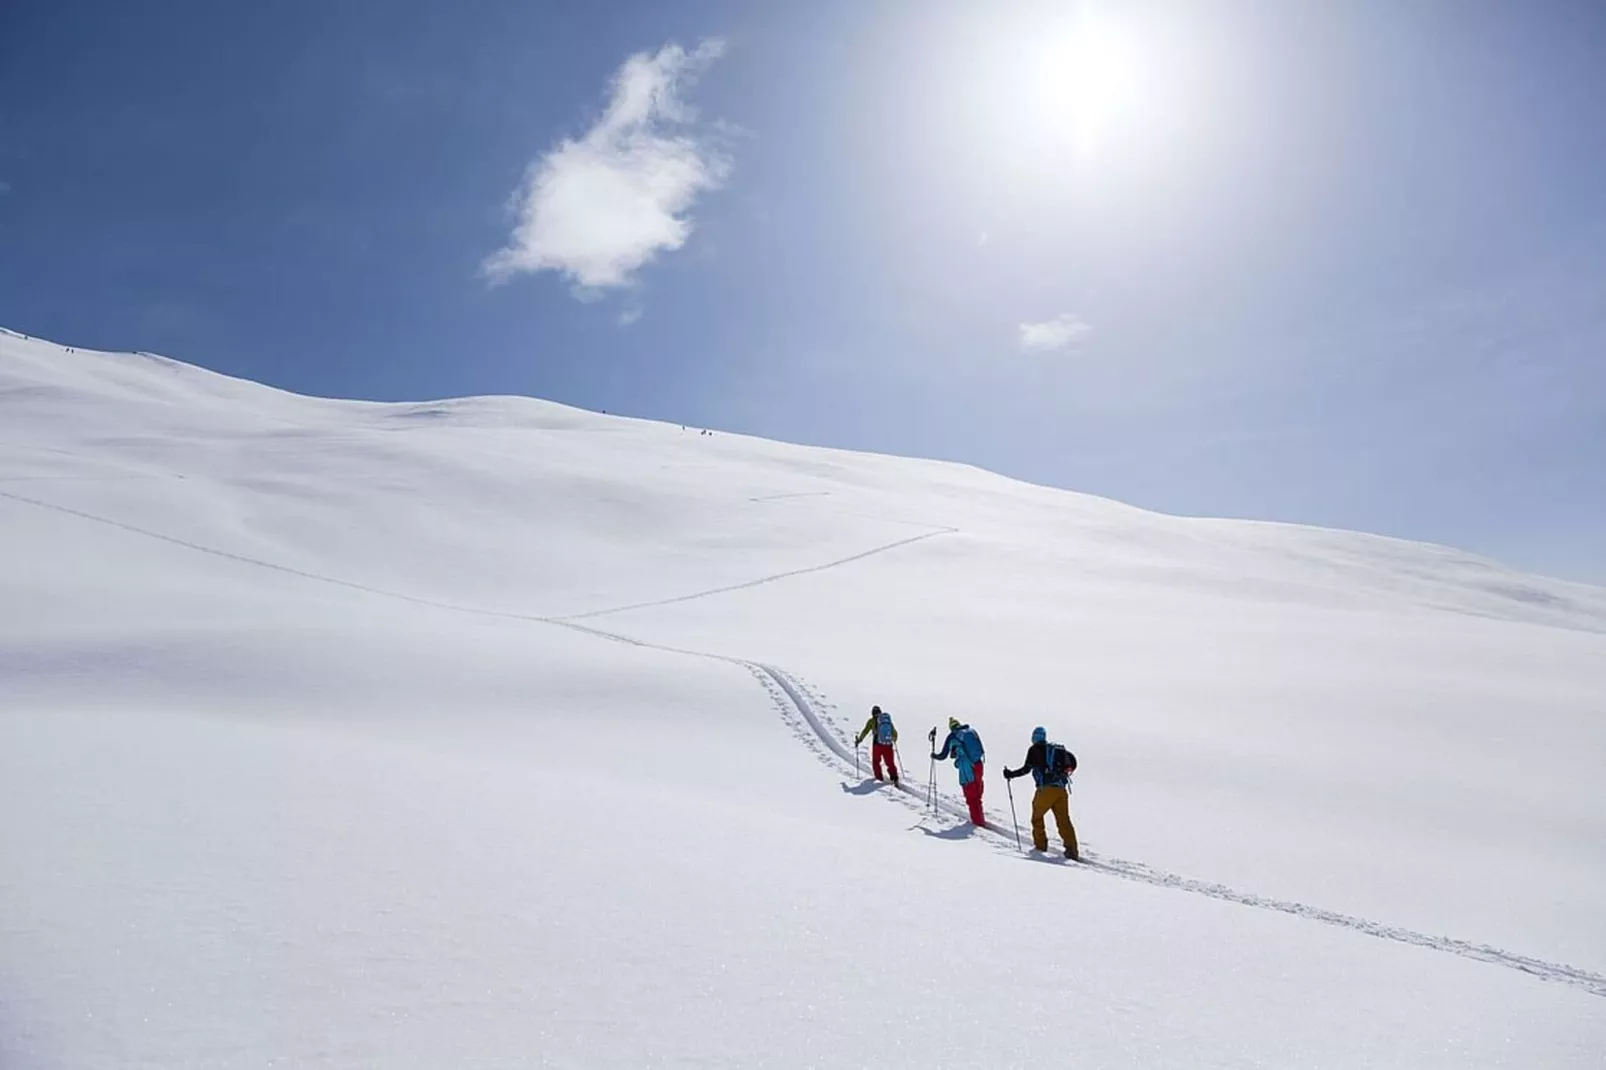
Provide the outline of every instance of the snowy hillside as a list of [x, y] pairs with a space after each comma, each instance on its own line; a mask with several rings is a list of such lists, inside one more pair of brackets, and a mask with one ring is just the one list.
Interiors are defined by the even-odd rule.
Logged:
[[[0, 333], [0, 1067], [989, 1067], [1600, 1066], [1606, 1035], [1606, 590], [1535, 577], [1444, 547], [1290, 525], [1173, 518], [949, 464], [807, 448], [500, 397], [395, 405], [302, 398], [154, 356], [68, 349]], [[1004, 780], [1039, 722], [1080, 757], [1071, 805], [1090, 865], [1026, 859], [1016, 850]], [[953, 716], [972, 721], [988, 744], [986, 806], [1001, 834], [968, 832], [950, 767], [938, 768], [942, 813], [925, 812], [926, 731]], [[899, 719], [907, 792], [856, 779], [851, 738], [874, 701]], [[1013, 789], [1024, 819], [1031, 781]]]

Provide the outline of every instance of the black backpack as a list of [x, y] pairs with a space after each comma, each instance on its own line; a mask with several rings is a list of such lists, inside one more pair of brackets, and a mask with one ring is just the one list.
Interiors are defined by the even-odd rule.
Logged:
[[1045, 742], [1045, 771], [1043, 777], [1043, 784], [1051, 786], [1066, 786], [1069, 775], [1075, 772], [1077, 764], [1074, 754], [1060, 744]]

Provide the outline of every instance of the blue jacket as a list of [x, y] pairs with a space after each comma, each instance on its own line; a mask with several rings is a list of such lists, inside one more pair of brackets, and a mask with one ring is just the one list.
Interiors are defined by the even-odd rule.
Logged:
[[944, 742], [941, 752], [932, 756], [937, 760], [946, 760], [952, 756], [962, 786], [974, 782], [976, 775], [976, 767], [984, 761], [984, 750], [979, 735], [966, 723], [950, 731]]

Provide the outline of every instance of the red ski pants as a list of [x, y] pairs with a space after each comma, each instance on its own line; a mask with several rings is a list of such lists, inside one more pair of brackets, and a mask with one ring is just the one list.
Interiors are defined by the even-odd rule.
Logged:
[[900, 777], [896, 766], [894, 748], [891, 744], [874, 743], [872, 747], [872, 771], [876, 780], [883, 780], [883, 764], [890, 773], [891, 779], [896, 783]]
[[971, 821], [975, 826], [984, 826], [986, 822], [982, 803], [983, 785], [983, 763], [977, 762], [974, 767], [974, 779], [961, 787], [968, 807]]

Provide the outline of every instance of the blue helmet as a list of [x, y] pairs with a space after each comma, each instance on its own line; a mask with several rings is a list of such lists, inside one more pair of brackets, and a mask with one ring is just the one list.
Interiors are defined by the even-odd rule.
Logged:
[[1042, 743], [1047, 741], [1046, 728], [1039, 726], [1033, 729], [1031, 737], [1033, 743]]

